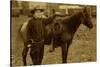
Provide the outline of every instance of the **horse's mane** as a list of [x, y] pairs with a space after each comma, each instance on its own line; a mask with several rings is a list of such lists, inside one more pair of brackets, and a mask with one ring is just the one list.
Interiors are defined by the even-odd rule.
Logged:
[[[82, 11], [78, 11], [78, 12], [73, 13], [75, 14], [69, 15], [71, 16], [64, 14], [66, 15], [56, 15], [55, 20], [58, 20], [56, 19], [60, 20], [59, 19], [65, 21], [72, 20], [73, 19], [78, 18], [82, 16]], [[63, 22], [65, 23], [67, 22]]]
[[68, 19], [71, 18], [69, 19], [77, 17], [83, 14], [82, 13], [80, 10], [79, 12], [77, 12], [68, 17]]
[[69, 20], [77, 19], [82, 16], [82, 12], [80, 11], [76, 13], [75, 13], [70, 16], [65, 17], [63, 21], [65, 21], [62, 23], [66, 23], [66, 21], [71, 21]]

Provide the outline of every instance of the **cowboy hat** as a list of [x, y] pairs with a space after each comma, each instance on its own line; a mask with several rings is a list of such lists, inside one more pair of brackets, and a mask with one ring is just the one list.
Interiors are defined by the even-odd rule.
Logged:
[[31, 10], [32, 15], [33, 14], [37, 11], [43, 12], [45, 10], [43, 9], [35, 8]]

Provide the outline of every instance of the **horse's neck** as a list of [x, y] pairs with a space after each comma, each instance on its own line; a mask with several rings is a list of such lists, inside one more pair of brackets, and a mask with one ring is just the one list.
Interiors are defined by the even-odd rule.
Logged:
[[74, 15], [73, 15], [65, 20], [67, 27], [66, 25], [67, 29], [67, 31], [68, 29], [70, 33], [74, 34], [77, 30], [81, 23], [82, 15], [82, 13], [80, 12], [78, 13]]

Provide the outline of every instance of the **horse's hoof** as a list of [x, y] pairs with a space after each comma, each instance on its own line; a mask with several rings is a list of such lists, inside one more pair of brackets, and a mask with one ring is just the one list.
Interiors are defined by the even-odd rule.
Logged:
[[32, 66], [32, 64], [29, 65]]

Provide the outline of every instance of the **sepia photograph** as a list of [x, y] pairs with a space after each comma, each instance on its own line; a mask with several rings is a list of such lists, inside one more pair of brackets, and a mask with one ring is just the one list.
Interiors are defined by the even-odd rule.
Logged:
[[43, 65], [60, 64], [79, 63], [91, 62], [95, 62], [97, 61], [96, 50], [97, 50], [96, 45], [96, 31], [97, 17], [96, 5], [88, 5], [63, 3], [55, 3], [43, 2], [25, 1], [11, 0], [10, 3], [10, 36], [11, 40], [10, 49], [10, 66], [26, 66]]

